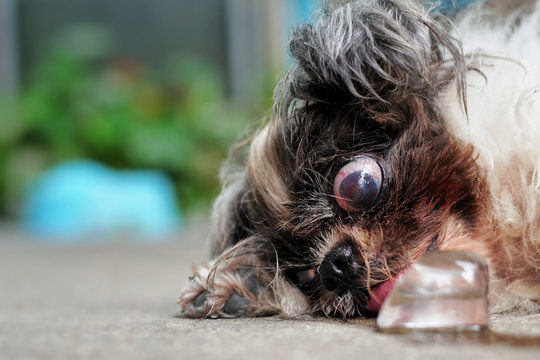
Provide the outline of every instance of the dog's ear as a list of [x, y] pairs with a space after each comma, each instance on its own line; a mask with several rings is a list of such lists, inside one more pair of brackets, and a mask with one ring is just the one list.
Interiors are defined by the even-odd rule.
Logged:
[[290, 215], [286, 205], [290, 202], [289, 193], [286, 185], [279, 170], [283, 166], [278, 149], [280, 145], [276, 140], [276, 130], [277, 124], [274, 122], [261, 128], [251, 137], [248, 142], [244, 141], [232, 149], [221, 170], [220, 178], [223, 186], [222, 190], [214, 205], [212, 217], [213, 232], [211, 236], [213, 244], [213, 254], [217, 255], [225, 249], [235, 245], [239, 242], [255, 235], [260, 235], [261, 231], [267, 228], [278, 228], [283, 227]]
[[440, 21], [435, 22], [422, 5], [411, 0], [366, 0], [357, 2], [343, 1], [340, 7], [338, 2], [331, 2], [327, 11], [323, 11], [314, 25], [306, 24], [297, 28], [290, 42], [290, 51], [296, 61], [282, 84], [283, 90], [290, 99], [334, 105], [360, 104], [365, 107], [375, 103], [396, 103], [411, 95], [431, 99], [444, 86], [455, 79], [462, 85], [465, 67], [459, 42], [448, 35], [448, 29], [442, 29]]
[[211, 222], [213, 226], [212, 231], [210, 235], [212, 256], [216, 257], [226, 249], [235, 245], [240, 241], [248, 237], [252, 234], [251, 225], [248, 216], [246, 205], [244, 198], [248, 190], [248, 186], [245, 171], [241, 172], [234, 172], [225, 173], [226, 178], [223, 184], [223, 189], [214, 204]]

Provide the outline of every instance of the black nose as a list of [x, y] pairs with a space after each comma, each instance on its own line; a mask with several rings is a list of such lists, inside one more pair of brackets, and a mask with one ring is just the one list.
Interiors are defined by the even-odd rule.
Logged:
[[350, 244], [342, 244], [333, 248], [326, 256], [319, 268], [319, 273], [323, 286], [330, 291], [335, 291], [339, 296], [352, 289], [359, 280], [359, 264], [353, 246]]

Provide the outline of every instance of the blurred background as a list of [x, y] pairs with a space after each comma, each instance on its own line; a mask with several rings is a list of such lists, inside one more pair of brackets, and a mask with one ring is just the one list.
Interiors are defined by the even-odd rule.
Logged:
[[4, 224], [16, 224], [40, 240], [60, 241], [105, 238], [119, 234], [155, 239], [165, 238], [180, 228], [187, 218], [208, 214], [212, 200], [219, 191], [218, 172], [229, 146], [259, 124], [262, 117], [270, 113], [273, 87], [289, 64], [286, 43], [294, 24], [309, 20], [320, 4], [320, 0], [105, 0], [0, 0], [0, 216]]

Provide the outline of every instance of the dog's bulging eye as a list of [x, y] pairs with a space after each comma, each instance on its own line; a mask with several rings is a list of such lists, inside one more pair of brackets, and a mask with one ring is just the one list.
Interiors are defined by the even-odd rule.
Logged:
[[348, 212], [352, 212], [367, 209], [377, 200], [382, 186], [383, 174], [380, 166], [376, 160], [367, 156], [361, 156], [341, 168], [335, 178], [333, 188], [334, 195], [339, 206]]

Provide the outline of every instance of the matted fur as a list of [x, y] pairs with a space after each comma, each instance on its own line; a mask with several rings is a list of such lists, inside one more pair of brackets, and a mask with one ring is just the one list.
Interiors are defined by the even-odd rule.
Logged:
[[[239, 316], [316, 314], [343, 317], [372, 315], [366, 305], [377, 285], [396, 276], [426, 252], [437, 250], [461, 250], [477, 252], [486, 258], [490, 271], [490, 301], [492, 311], [518, 310], [529, 312], [540, 311], [540, 40], [540, 2], [521, 0], [519, 9], [512, 8], [509, 1], [487, 1], [450, 21], [412, 0], [330, 1], [313, 25], [302, 25], [293, 33], [289, 48], [296, 61], [276, 88], [274, 117], [254, 136], [243, 160], [231, 161], [224, 174], [224, 189], [213, 211], [214, 267], [199, 267], [178, 299], [185, 316]], [[379, 163], [383, 174], [382, 190], [372, 207], [349, 213], [338, 206], [331, 188], [338, 169], [359, 156], [369, 156]], [[347, 279], [347, 292], [334, 291], [322, 282], [323, 261], [339, 246], [350, 248], [353, 279]]]

